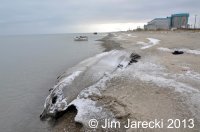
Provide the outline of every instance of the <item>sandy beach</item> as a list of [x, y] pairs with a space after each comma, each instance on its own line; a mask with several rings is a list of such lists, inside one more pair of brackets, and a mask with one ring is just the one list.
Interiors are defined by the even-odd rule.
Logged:
[[0, 132], [50, 132], [200, 132], [200, 7], [200, 0], [178, 0], [168, 1], [156, 0], [152, 1], [142, 0], [65, 0], [58, 1], [54, 0], [15, 0], [11, 1], [7, 0], [2, 0], [0, 7], [0, 87], [1, 94], [0, 99]]
[[[179, 132], [199, 131], [199, 121], [200, 117], [199, 112], [200, 109], [198, 101], [199, 101], [200, 67], [198, 67], [200, 61], [199, 52], [200, 47], [199, 43], [200, 39], [199, 37], [200, 33], [186, 32], [167, 32], [161, 31], [159, 32], [133, 32], [115, 33], [111, 39], [120, 44], [120, 46], [126, 50], [140, 54], [142, 58], [139, 62], [132, 65], [125, 71], [109, 82], [106, 89], [103, 93], [104, 96], [102, 100], [106, 97], [107, 104], [111, 110], [113, 110], [117, 117], [122, 118], [129, 118], [139, 120], [165, 119], [182, 119], [195, 118], [195, 129], [144, 129], [140, 131], [181, 131]], [[174, 55], [166, 49], [171, 49], [172, 51], [176, 49], [185, 49], [193, 51], [193, 52], [180, 55]], [[157, 44], [145, 49], [141, 48], [150, 44], [147, 38], [154, 38], [160, 40]], [[130, 129], [126, 131], [137, 131], [139, 130]]]
[[[199, 65], [200, 59], [200, 32], [168, 31], [143, 31], [139, 32], [121, 32], [111, 33], [102, 39], [102, 45], [105, 49], [105, 53], [109, 54], [91, 66], [94, 68], [87, 69], [82, 76], [82, 84], [88, 80], [92, 81], [83, 87], [86, 87], [77, 94], [78, 98], [74, 100], [71, 104], [76, 106], [78, 113], [68, 112], [60, 119], [53, 129], [55, 131], [59, 130], [68, 131], [72, 130], [77, 131], [116, 131], [139, 132], [198, 132], [200, 129], [200, 106], [199, 102], [200, 98], [200, 69]], [[121, 122], [122, 124], [126, 124], [128, 119], [136, 121], [146, 121], [163, 120], [164, 128], [133, 128], [101, 129], [103, 128], [91, 129], [88, 126], [88, 120], [96, 117], [100, 122], [101, 125], [106, 117]], [[167, 128], [170, 122], [169, 120], [175, 120], [177, 119], [180, 121], [192, 119], [194, 120], [194, 125], [192, 128], [184, 127], [182, 122], [179, 128]], [[141, 56], [135, 63], [127, 64], [129, 56], [132, 52]], [[111, 65], [118, 68], [111, 71], [108, 66], [104, 69], [102, 67], [106, 60], [109, 63], [116, 62], [118, 63]], [[93, 74], [103, 73], [105, 69], [107, 70], [101, 78], [95, 78]], [[173, 55], [172, 52], [176, 50], [183, 51], [185, 53], [178, 55]], [[116, 59], [118, 61], [122, 56], [126, 58], [119, 62], [115, 61], [115, 57], [120, 54], [123, 54]], [[82, 124], [74, 125], [74, 120]], [[91, 76], [95, 81], [93, 82], [89, 77]], [[74, 84], [71, 86], [80, 86]]]

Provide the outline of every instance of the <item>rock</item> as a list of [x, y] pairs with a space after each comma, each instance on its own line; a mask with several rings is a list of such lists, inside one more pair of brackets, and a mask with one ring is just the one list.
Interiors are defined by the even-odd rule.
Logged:
[[176, 50], [173, 52], [171, 53], [175, 55], [183, 54], [185, 52]]

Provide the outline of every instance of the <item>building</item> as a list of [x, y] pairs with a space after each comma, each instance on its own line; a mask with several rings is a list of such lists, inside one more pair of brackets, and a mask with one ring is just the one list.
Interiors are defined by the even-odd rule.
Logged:
[[188, 22], [189, 14], [187, 13], [183, 13], [181, 14], [173, 14], [171, 17], [171, 27], [174, 28], [188, 28]]
[[149, 22], [148, 23], [148, 24], [144, 26], [144, 29], [151, 30], [160, 30], [158, 29], [165, 30], [169, 30], [171, 26], [171, 18], [169, 17], [165, 18], [156, 18]]
[[171, 17], [161, 18], [156, 18], [149, 22], [148, 23], [147, 25], [144, 25], [144, 29], [147, 30], [170, 30], [172, 28], [188, 28], [188, 22], [189, 14], [187, 13], [183, 13], [181, 14], [172, 14]]

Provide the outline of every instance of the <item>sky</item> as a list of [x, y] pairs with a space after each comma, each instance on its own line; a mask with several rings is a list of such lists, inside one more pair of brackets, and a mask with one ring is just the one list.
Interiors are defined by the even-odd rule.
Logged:
[[91, 32], [100, 32], [121, 31], [138, 28], [136, 27], [140, 26], [141, 27], [149, 21], [155, 18], [160, 17], [166, 17], [172, 14], [181, 13], [190, 13], [189, 23], [193, 25], [194, 23], [194, 16], [197, 15], [197, 26], [200, 26], [200, 0], [0, 0], [0, 35], [11, 34], [41, 34], [64, 33]]

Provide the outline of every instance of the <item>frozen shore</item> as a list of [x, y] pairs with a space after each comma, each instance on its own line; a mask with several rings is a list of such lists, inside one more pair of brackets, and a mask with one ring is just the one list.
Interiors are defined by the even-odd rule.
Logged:
[[[171, 119], [179, 119], [181, 120], [193, 118], [195, 122], [195, 126], [191, 129], [187, 128], [171, 129], [141, 129], [141, 131], [151, 131], [189, 132], [198, 131], [200, 128], [199, 124], [200, 120], [200, 86], [200, 70], [199, 66], [200, 58], [199, 54], [200, 49], [199, 40], [199, 33], [185, 32], [164, 32], [122, 32], [110, 34], [101, 40], [103, 42], [102, 46], [105, 48], [105, 52], [90, 58], [69, 69], [62, 75], [58, 78], [58, 82], [55, 86], [46, 100], [45, 107], [47, 111], [43, 110], [48, 114], [54, 113], [58, 111], [66, 110], [70, 105], [74, 105], [78, 111], [77, 115], [75, 117], [75, 121], [83, 124], [83, 127], [79, 130], [90, 130], [88, 126], [88, 121], [93, 118], [102, 121], [102, 119], [107, 118], [125, 123], [127, 119], [143, 121], [148, 120], [162, 119], [166, 120]], [[140, 54], [141, 58], [129, 66], [131, 52], [132, 53]], [[172, 55], [171, 53], [174, 49], [184, 49], [185, 53], [181, 55]], [[117, 130], [131, 132], [140, 131], [135, 129], [122, 129]], [[67, 130], [67, 127], [63, 126], [63, 130]], [[109, 129], [109, 131], [116, 131], [116, 129]], [[101, 131], [103, 129], [98, 128], [97, 130]]]

